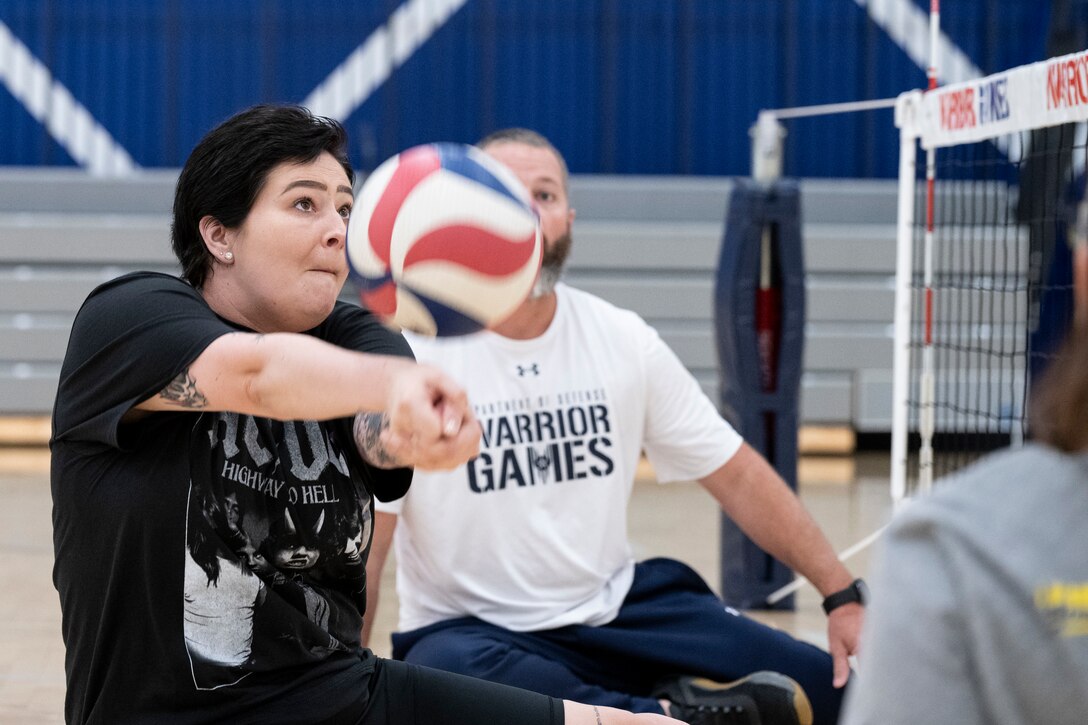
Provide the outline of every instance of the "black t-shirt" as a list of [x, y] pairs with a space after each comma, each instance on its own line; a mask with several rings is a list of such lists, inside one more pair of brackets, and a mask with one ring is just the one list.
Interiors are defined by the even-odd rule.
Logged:
[[[411, 479], [410, 470], [382, 471], [363, 462], [353, 442], [351, 418], [328, 421], [279, 421], [231, 413], [163, 412], [122, 425], [122, 416], [135, 404], [158, 393], [190, 365], [215, 338], [241, 329], [216, 316], [199, 294], [181, 280], [162, 274], [136, 273], [102, 285], [91, 294], [76, 317], [62, 369], [53, 420], [52, 479], [55, 562], [54, 581], [60, 595], [67, 678], [66, 719], [78, 723], [325, 722], [366, 697], [366, 676], [373, 668], [373, 655], [360, 647], [359, 633], [365, 602], [365, 563], [372, 531], [372, 495], [387, 501], [403, 495]], [[339, 302], [327, 320], [308, 334], [348, 349], [410, 356], [407, 344], [363, 309]]]

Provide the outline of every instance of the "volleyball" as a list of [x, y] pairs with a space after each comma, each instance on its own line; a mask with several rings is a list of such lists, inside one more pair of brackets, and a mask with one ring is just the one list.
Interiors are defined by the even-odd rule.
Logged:
[[430, 336], [454, 336], [468, 334], [503, 321], [528, 297], [539, 272], [543, 246], [538, 219], [527, 191], [510, 170], [475, 147], [450, 143], [436, 143], [411, 148], [383, 162], [365, 181], [356, 197], [347, 233], [347, 254], [353, 280], [359, 286], [361, 303], [391, 326]]

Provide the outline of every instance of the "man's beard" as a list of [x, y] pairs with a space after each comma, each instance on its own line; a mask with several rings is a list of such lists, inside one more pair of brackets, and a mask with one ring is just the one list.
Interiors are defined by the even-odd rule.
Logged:
[[551, 294], [560, 279], [572, 246], [572, 238], [569, 228], [567, 232], [550, 244], [545, 245], [540, 272], [530, 295], [530, 299], [537, 299]]

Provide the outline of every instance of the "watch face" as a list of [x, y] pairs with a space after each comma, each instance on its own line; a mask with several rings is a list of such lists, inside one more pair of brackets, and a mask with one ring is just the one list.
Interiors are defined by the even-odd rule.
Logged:
[[865, 581], [859, 578], [853, 582], [853, 586], [857, 594], [857, 601], [862, 604], [866, 604], [869, 600], [869, 590]]

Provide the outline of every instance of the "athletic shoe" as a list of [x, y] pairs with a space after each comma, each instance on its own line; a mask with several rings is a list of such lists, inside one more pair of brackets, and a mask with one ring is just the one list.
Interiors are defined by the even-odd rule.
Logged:
[[813, 718], [810, 703], [802, 688], [791, 678], [776, 672], [760, 671], [733, 682], [723, 683], [708, 679], [686, 676], [676, 677], [659, 684], [654, 695], [671, 703], [670, 716], [693, 725], [811, 725]]

